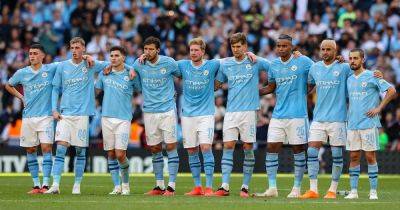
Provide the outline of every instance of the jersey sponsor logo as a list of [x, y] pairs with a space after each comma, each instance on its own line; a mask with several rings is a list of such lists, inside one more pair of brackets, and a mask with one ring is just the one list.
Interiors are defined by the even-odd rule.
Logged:
[[296, 71], [298, 67], [296, 65], [293, 65], [293, 67], [292, 65], [290, 69], [293, 71]]
[[48, 76], [47, 72], [43, 72], [42, 75], [43, 78], [46, 78]]
[[279, 78], [276, 78], [276, 83], [280, 85], [288, 85], [293, 83], [293, 80], [294, 82], [297, 78], [297, 75], [293, 75], [291, 76], [283, 77]]

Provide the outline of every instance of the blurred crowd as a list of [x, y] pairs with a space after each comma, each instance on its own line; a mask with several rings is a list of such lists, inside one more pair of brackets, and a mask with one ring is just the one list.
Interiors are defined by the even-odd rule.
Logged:
[[[243, 32], [247, 35], [250, 51], [269, 60], [277, 57], [274, 51], [275, 41], [279, 34], [284, 33], [292, 35], [297, 49], [315, 61], [319, 60], [319, 45], [321, 40], [328, 37], [336, 40], [338, 44], [338, 53], [346, 59], [350, 50], [359, 46], [366, 51], [366, 65], [368, 69], [378, 69], [384, 73], [384, 77], [398, 88], [400, 84], [400, 0], [228, 0], [94, 0], [90, 1], [74, 0], [16, 0], [0, 2], [0, 99], [0, 125], [1, 139], [9, 145], [19, 145], [9, 139], [18, 139], [22, 104], [7, 93], [3, 88], [9, 77], [19, 68], [28, 65], [27, 50], [31, 42], [39, 42], [45, 47], [47, 54], [45, 63], [65, 60], [71, 57], [68, 48], [68, 42], [72, 37], [79, 36], [84, 38], [87, 44], [87, 53], [100, 60], [107, 60], [109, 48], [114, 45], [121, 45], [127, 48], [128, 54], [126, 62], [130, 64], [143, 52], [141, 46], [143, 40], [150, 36], [157, 36], [162, 40], [161, 54], [173, 57], [177, 60], [188, 58], [188, 40], [201, 36], [207, 43], [207, 59], [231, 57], [228, 38], [232, 33]], [[400, 150], [399, 138], [400, 122], [400, 98], [390, 104], [382, 114], [383, 127], [380, 132], [381, 150]], [[275, 96], [269, 95], [260, 99], [261, 108], [258, 114], [257, 135], [258, 147], [264, 146], [270, 117], [275, 103]], [[140, 147], [144, 146], [144, 138], [141, 108], [142, 100], [141, 94], [137, 94], [132, 102], [134, 105], [132, 125], [131, 147]], [[216, 92], [216, 124], [215, 139], [217, 149], [222, 136], [222, 122], [224, 117], [227, 92], [226, 88]], [[90, 132], [93, 145], [100, 145], [101, 134], [99, 113], [91, 119]], [[179, 108], [181, 93], [180, 81], [176, 79], [177, 103]], [[309, 103], [310, 120], [316, 96], [310, 96]], [[266, 84], [266, 78], [261, 76], [260, 85]], [[97, 112], [101, 111], [100, 101], [97, 99]]]

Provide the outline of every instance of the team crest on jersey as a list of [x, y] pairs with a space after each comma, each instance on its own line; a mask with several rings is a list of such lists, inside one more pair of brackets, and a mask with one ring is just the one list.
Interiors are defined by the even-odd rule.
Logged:
[[42, 75], [43, 78], [45, 78], [49, 75], [45, 72], [43, 72]]
[[334, 71], [333, 74], [335, 76], [339, 76], [340, 72], [339, 74], [339, 71]]
[[161, 68], [163, 69], [160, 69], [161, 74], [165, 74], [166, 73], [166, 69], [165, 68]]
[[87, 73], [88, 69], [86, 67], [82, 67], [82, 69], [81, 69], [83, 73]]
[[294, 71], [298, 70], [297, 69], [297, 67], [298, 66], [295, 65], [291, 66], [291, 70]]
[[364, 87], [368, 86], [367, 85], [367, 82], [362, 82], [361, 86]]
[[124, 76], [124, 80], [127, 81], [129, 81], [129, 77], [128, 76]]
[[250, 64], [247, 64], [246, 67], [246, 69], [250, 70], [252, 67]]
[[209, 71], [207, 70], [206, 69], [203, 73], [205, 77], [206, 76], [209, 75]]

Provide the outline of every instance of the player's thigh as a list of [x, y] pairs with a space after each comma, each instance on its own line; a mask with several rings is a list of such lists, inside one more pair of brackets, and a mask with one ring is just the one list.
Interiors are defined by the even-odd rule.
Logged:
[[308, 140], [308, 129], [309, 131], [308, 119], [304, 118], [294, 118], [296, 119], [292, 119], [288, 120], [288, 124], [286, 128], [287, 132], [287, 136], [288, 142], [291, 145], [297, 145], [306, 144]]
[[361, 136], [359, 130], [347, 130], [347, 131], [346, 150], [351, 151], [358, 151], [362, 149]]
[[175, 110], [172, 110], [162, 114], [163, 115], [161, 119], [160, 120], [160, 127], [159, 127], [162, 131], [163, 141], [167, 144], [177, 143], [177, 118]]
[[199, 137], [197, 135], [198, 121], [196, 117], [186, 117], [182, 116], [181, 118], [182, 130], [183, 140], [183, 144], [184, 148], [193, 148], [199, 146], [199, 141], [197, 137]]
[[375, 151], [379, 150], [379, 133], [378, 128], [369, 128], [371, 129], [360, 130], [361, 140], [362, 144], [361, 146], [361, 150], [366, 151]]
[[104, 116], [101, 120], [102, 127], [103, 143], [103, 147], [105, 151], [114, 150], [115, 148], [115, 140], [114, 129], [115, 125], [113, 123], [110, 118], [105, 118]]
[[54, 121], [52, 117], [50, 116], [46, 116], [48, 117], [45, 117], [38, 119], [37, 126], [38, 124], [37, 130], [38, 134], [38, 138], [40, 142], [40, 143], [49, 144], [53, 144], [54, 138], [54, 130], [53, 132], [54, 125]]
[[72, 127], [73, 123], [74, 123], [70, 117], [71, 116], [62, 116], [61, 120], [59, 120], [56, 127], [55, 140], [56, 141], [63, 141], [69, 143], [67, 144], [71, 144], [71, 137]]
[[324, 123], [313, 121], [311, 124], [309, 132], [309, 135], [308, 142], [327, 142], [328, 138], [327, 130], [326, 127], [326, 123]]
[[346, 145], [346, 126], [344, 122], [332, 122], [328, 124], [328, 129], [329, 142], [331, 146], [342, 146]]
[[127, 150], [128, 145], [129, 143], [130, 129], [130, 125], [131, 125], [130, 121], [123, 120], [119, 120], [115, 130], [115, 149], [120, 150]]
[[285, 143], [287, 138], [287, 134], [286, 133], [285, 128], [287, 121], [288, 120], [282, 119], [271, 118], [269, 126], [268, 128], [267, 141], [269, 143]]
[[238, 119], [238, 114], [235, 112], [227, 112], [224, 117], [223, 128], [223, 142], [233, 141], [237, 141], [239, 136], [239, 131], [238, 126], [240, 123], [240, 119]]
[[73, 116], [71, 119], [70, 123], [74, 123], [70, 126], [72, 127], [71, 132], [71, 145], [73, 146], [84, 147], [88, 147], [89, 143], [89, 130], [88, 132], [89, 124], [89, 116]]
[[144, 113], [143, 116], [145, 126], [146, 142], [149, 146], [154, 146], [160, 144], [163, 140], [162, 135], [162, 131], [163, 130], [159, 129], [160, 120], [159, 113]]
[[241, 122], [240, 121], [239, 127], [238, 127], [241, 138], [241, 142], [242, 141], [246, 143], [255, 143], [256, 141], [256, 112], [254, 111], [249, 111], [245, 112], [242, 112], [238, 118], [239, 118]]
[[30, 118], [23, 118], [22, 121], [20, 139], [20, 146], [23, 147], [34, 147], [39, 145], [40, 144], [35, 127], [35, 121], [34, 121]]
[[205, 116], [199, 117], [198, 124], [199, 125], [198, 128], [197, 136], [200, 144], [210, 144], [210, 146], [213, 142], [214, 136], [214, 127], [215, 121], [214, 116], [210, 115], [209, 116]]

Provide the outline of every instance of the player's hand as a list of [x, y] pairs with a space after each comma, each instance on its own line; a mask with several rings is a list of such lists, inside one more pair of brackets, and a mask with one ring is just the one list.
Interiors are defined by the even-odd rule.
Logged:
[[335, 59], [339, 62], [337, 63], [344, 63], [345, 61], [344, 57], [340, 55], [338, 55], [338, 57], [337, 55]]
[[382, 110], [378, 107], [379, 108], [375, 108], [370, 110], [366, 113], [367, 116], [371, 118], [377, 116], [381, 111]]
[[254, 53], [250, 52], [246, 52], [246, 54], [252, 63], [256, 63], [257, 61], [257, 57]]
[[89, 69], [90, 68], [94, 66], [94, 60], [92, 56], [88, 55], [83, 55], [83, 59], [86, 60], [86, 65]]
[[137, 76], [135, 70], [134, 69], [130, 69], [129, 72], [129, 76], [131, 81], [132, 80]]
[[53, 118], [58, 121], [62, 119], [62, 118], [59, 112], [57, 111], [53, 111]]
[[376, 78], [383, 79], [383, 72], [382, 72], [379, 70], [375, 70], [374, 73], [374, 77]]
[[297, 58], [302, 56], [302, 53], [300, 51], [296, 50], [293, 51], [294, 58]]
[[108, 66], [104, 69], [103, 70], [103, 74], [105, 75], [109, 75], [111, 73], [112, 67], [110, 64], [109, 66]]
[[140, 64], [144, 64], [147, 58], [147, 55], [146, 54], [142, 54], [138, 59]]

